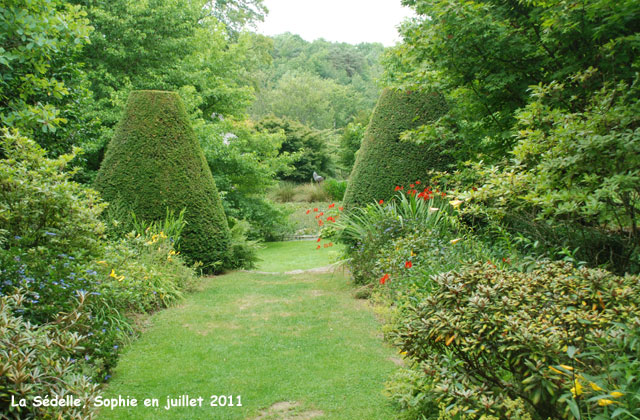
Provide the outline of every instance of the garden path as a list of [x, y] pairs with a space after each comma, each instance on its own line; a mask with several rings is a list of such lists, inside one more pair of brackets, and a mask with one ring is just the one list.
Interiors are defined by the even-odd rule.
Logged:
[[[140, 401], [138, 407], [102, 409], [100, 419], [298, 419], [394, 419], [394, 412], [382, 394], [384, 382], [395, 368], [393, 350], [382, 342], [377, 322], [367, 302], [353, 300], [351, 287], [344, 273], [339, 271], [327, 272], [331, 249], [316, 250], [313, 242], [269, 244], [261, 253], [264, 260], [256, 270], [267, 273], [237, 272], [205, 279], [200, 290], [188, 296], [180, 306], [159, 312], [149, 319], [149, 329], [124, 352], [104, 397], [130, 396]], [[186, 394], [191, 398], [203, 397], [203, 406], [164, 409], [168, 394], [172, 399]], [[241, 397], [242, 407], [210, 407], [212, 395], [231, 396], [235, 405]], [[159, 408], [142, 407], [144, 398], [158, 398]], [[312, 269], [322, 267], [319, 273]]]

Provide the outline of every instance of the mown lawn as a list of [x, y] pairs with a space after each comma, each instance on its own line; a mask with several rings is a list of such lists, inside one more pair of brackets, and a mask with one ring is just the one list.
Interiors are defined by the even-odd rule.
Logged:
[[[353, 299], [348, 281], [343, 274], [264, 275], [237, 272], [205, 280], [203, 290], [188, 297], [181, 306], [160, 312], [152, 317], [151, 326], [142, 337], [125, 351], [108, 387], [105, 397], [159, 398], [160, 408], [132, 408], [102, 409], [100, 419], [280, 419], [284, 418], [355, 419], [394, 419], [395, 412], [382, 395], [383, 384], [395, 367], [391, 359], [395, 353], [380, 339], [377, 323], [367, 303]], [[299, 242], [295, 248], [290, 244], [271, 245], [263, 251], [264, 265], [259, 268], [265, 271], [283, 271], [328, 263], [328, 252], [306, 248], [310, 243]], [[183, 394], [204, 397], [203, 407], [163, 409], [167, 395], [175, 397]], [[241, 396], [243, 407], [209, 407], [211, 395]], [[307, 254], [304, 267], [295, 266], [283, 256], [300, 257]], [[280, 266], [269, 258], [280, 254]]]
[[[277, 242], [266, 243], [260, 253], [260, 258], [263, 260], [258, 263], [256, 270], [266, 272], [283, 272], [295, 270], [304, 270], [319, 267], [327, 266], [335, 262], [342, 249], [341, 245], [335, 245], [329, 248], [316, 249], [319, 244], [315, 241], [299, 241]], [[328, 241], [322, 241], [322, 245]]]

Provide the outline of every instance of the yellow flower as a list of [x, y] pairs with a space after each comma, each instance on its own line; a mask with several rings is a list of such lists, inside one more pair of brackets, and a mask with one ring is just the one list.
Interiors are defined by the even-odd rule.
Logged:
[[609, 394], [615, 398], [618, 398], [623, 396], [624, 394], [618, 391], [613, 391], [615, 392], [612, 392]]
[[580, 382], [576, 379], [574, 382], [575, 386], [572, 388], [571, 389], [571, 393], [573, 394], [574, 398], [577, 396], [582, 395], [583, 391], [583, 388]]
[[457, 243], [461, 240], [463, 239], [461, 238], [458, 238], [451, 240], [450, 243], [455, 245]]
[[116, 275], [114, 269], [112, 269], [110, 275], [110, 277], [116, 278]]
[[416, 256], [416, 255], [412, 249], [410, 256], [411, 255], [412, 256]]
[[616, 403], [615, 401], [607, 399], [602, 399], [598, 400], [598, 405], [603, 406], [607, 406]]
[[455, 208], [459, 207], [463, 202], [462, 200], [456, 200], [458, 199], [450, 201], [450, 205]]
[[597, 383], [591, 382], [590, 383], [591, 388], [595, 391], [602, 391], [603, 389], [596, 384]]
[[124, 280], [125, 276], [123, 275], [117, 277], [118, 281], [120, 281]]
[[567, 370], [572, 371], [573, 369], [572, 367], [567, 365], [561, 365], [563, 364], [559, 365], [561, 367]]

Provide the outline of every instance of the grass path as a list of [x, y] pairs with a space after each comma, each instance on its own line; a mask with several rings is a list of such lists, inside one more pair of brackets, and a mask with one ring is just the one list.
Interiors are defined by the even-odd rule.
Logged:
[[[159, 408], [140, 407], [101, 409], [101, 419], [325, 419], [392, 419], [396, 416], [382, 394], [383, 384], [395, 367], [392, 361], [393, 351], [382, 343], [374, 316], [366, 303], [353, 299], [348, 281], [343, 274], [264, 275], [248, 272], [236, 272], [205, 280], [202, 290], [189, 296], [181, 306], [156, 313], [151, 319], [151, 327], [123, 354], [104, 397], [130, 396], [138, 399], [141, 406], [144, 398], [158, 398]], [[284, 271], [329, 265], [328, 250], [315, 251], [315, 243], [272, 244], [263, 253], [264, 262], [258, 269], [262, 271]], [[168, 394], [173, 398], [184, 394], [204, 398], [203, 407], [163, 409]], [[241, 394], [242, 407], [209, 407], [210, 395], [232, 395], [235, 403]]]

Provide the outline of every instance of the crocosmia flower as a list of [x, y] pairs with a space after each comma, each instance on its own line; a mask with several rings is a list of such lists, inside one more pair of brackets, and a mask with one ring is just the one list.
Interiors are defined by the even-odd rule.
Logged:
[[379, 282], [383, 285], [388, 281], [390, 276], [388, 275], [390, 274], [385, 274], [384, 276], [380, 278]]
[[405, 264], [405, 268], [410, 269], [408, 268], [412, 268], [412, 262], [410, 261], [406, 261]]
[[310, 214], [311, 210], [309, 208], [306, 212], [307, 215]]
[[381, 201], [380, 199], [378, 203], [381, 205], [384, 203], [384, 200], [381, 199]]
[[328, 206], [330, 208], [334, 208], [335, 207], [335, 203], [333, 203]]

